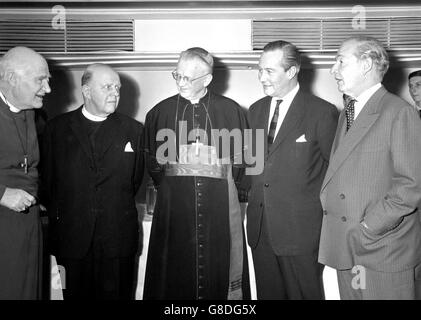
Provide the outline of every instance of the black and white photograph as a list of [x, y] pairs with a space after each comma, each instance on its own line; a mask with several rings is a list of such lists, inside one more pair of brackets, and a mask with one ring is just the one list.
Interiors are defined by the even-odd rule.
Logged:
[[0, 300], [132, 301], [153, 313], [151, 319], [224, 318], [260, 318], [271, 301], [306, 300], [421, 300], [421, 3], [417, 0], [312, 0], [240, 0], [101, 0], [23, 1], [0, 1]]

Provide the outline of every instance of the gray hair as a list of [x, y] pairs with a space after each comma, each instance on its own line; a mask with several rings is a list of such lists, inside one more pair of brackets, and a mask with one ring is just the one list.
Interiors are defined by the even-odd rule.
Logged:
[[41, 56], [33, 50], [27, 47], [23, 47], [19, 46], [20, 47], [15, 47], [10, 49], [1, 57], [0, 62], [0, 79], [4, 80], [7, 72], [10, 71], [22, 71], [28, 68], [30, 64], [31, 59], [35, 56]]
[[352, 41], [357, 43], [354, 54], [358, 59], [363, 60], [361, 59], [371, 58], [377, 71], [377, 73], [381, 81], [389, 68], [389, 58], [387, 53], [382, 44], [376, 39], [372, 37], [366, 36], [356, 36], [347, 39], [344, 42]]
[[205, 65], [208, 70], [209, 74], [213, 72], [214, 62], [214, 60], [211, 54], [206, 50], [200, 47], [193, 47], [181, 52], [179, 60], [186, 60], [195, 59], [200, 61]]

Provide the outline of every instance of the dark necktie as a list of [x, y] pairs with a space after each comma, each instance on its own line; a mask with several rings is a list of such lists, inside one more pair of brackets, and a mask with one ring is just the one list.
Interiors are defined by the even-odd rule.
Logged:
[[349, 130], [354, 120], [354, 105], [356, 101], [356, 99], [352, 98], [352, 97], [345, 94], [344, 93], [343, 97], [345, 109], [347, 124], [347, 131]]
[[267, 142], [269, 147], [273, 142], [275, 138], [275, 136], [277, 124], [279, 113], [279, 106], [282, 101], [281, 99], [276, 101], [276, 105], [275, 109], [270, 125], [268, 134], [268, 138]]

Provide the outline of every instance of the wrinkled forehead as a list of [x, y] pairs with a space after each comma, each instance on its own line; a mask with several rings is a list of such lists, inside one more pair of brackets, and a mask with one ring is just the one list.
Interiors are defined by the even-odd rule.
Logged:
[[107, 68], [99, 68], [95, 70], [94, 69], [92, 76], [91, 83], [93, 84], [104, 85], [109, 84], [120, 85], [120, 78], [117, 72], [116, 73], [113, 69]]
[[200, 58], [196, 57], [190, 57], [186, 58], [180, 58], [180, 59], [177, 65], [177, 72], [184, 75], [188, 75], [191, 76], [201, 74], [207, 71], [208, 71], [208, 67]]
[[24, 63], [22, 64], [18, 71], [19, 73], [19, 71], [24, 75], [30, 77], [49, 77], [51, 76], [49, 70], [48, 65], [45, 59], [40, 56], [33, 58], [30, 62]]
[[259, 60], [259, 66], [263, 68], [270, 67], [274, 68], [277, 67], [281, 67], [282, 65], [284, 52], [281, 50], [276, 49], [278, 50], [274, 50], [263, 52]]
[[357, 47], [358, 43], [354, 40], [349, 40], [342, 43], [342, 44], [339, 49], [337, 55], [338, 56], [343, 56], [347, 57], [351, 56], [355, 56], [355, 54]]

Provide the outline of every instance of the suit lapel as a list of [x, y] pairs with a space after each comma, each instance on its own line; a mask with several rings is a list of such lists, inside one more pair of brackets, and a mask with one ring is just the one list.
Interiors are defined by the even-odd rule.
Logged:
[[89, 139], [84, 125], [83, 124], [83, 116], [81, 111], [83, 107], [81, 107], [75, 112], [74, 112], [70, 120], [69, 124], [74, 134], [78, 140], [81, 146], [87, 157], [91, 163], [91, 166], [94, 166], [94, 161], [91, 148]]
[[[292, 129], [298, 126], [302, 122], [303, 118], [305, 102], [301, 93], [301, 91], [298, 91], [291, 104], [278, 132], [272, 145], [269, 151], [269, 156], [275, 151], [288, 135], [293, 131]], [[282, 107], [282, 103], [280, 106]]]
[[332, 145], [331, 157], [329, 158], [332, 158], [332, 156], [337, 149], [339, 145], [339, 141], [341, 141], [345, 135], [346, 133], [346, 120], [345, 111], [342, 111], [340, 115], [338, 121], [338, 126], [336, 131], [335, 138]]
[[358, 144], [368, 132], [369, 130], [379, 117], [380, 113], [380, 101], [386, 92], [386, 91], [382, 86], [367, 102], [354, 122], [349, 131], [345, 134], [345, 118], [344, 113], [342, 111], [341, 120], [338, 124], [342, 126], [339, 136], [337, 143], [335, 139], [336, 148], [331, 155], [329, 166], [321, 189], [323, 190], [334, 174], [348, 157]]
[[[268, 129], [267, 127], [270, 109], [271, 99], [271, 97], [267, 96], [260, 102], [260, 104], [256, 109], [256, 117], [254, 118], [255, 122], [253, 122], [257, 125], [252, 129], [263, 129], [264, 131], [264, 149], [265, 155], [267, 152], [267, 143]], [[255, 140], [253, 142], [254, 148], [256, 148], [256, 144], [259, 142]], [[255, 153], [256, 149], [252, 151]]]

